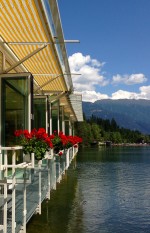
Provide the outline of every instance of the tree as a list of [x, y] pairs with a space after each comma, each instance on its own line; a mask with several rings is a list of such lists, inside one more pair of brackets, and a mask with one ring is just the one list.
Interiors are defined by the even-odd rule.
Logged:
[[75, 131], [78, 136], [83, 138], [83, 145], [88, 146], [93, 140], [102, 141], [112, 141], [112, 143], [140, 143], [145, 142], [149, 143], [150, 141], [150, 135], [144, 135], [140, 132], [136, 130], [134, 131], [129, 129], [121, 128], [116, 123], [115, 119], [110, 120], [108, 119], [103, 119], [96, 117], [92, 115], [92, 116], [89, 120], [84, 120], [84, 122], [76, 122], [75, 127]]
[[101, 131], [99, 126], [95, 123], [92, 123], [91, 126], [91, 130], [93, 137], [94, 140], [100, 140], [101, 136], [100, 131]]

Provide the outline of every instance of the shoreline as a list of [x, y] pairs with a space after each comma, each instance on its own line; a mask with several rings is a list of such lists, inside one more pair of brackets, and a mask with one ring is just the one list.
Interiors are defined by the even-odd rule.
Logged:
[[[150, 143], [110, 143], [110, 141], [107, 145], [107, 143], [98, 143], [94, 145], [97, 146], [104, 146], [108, 147], [115, 146], [120, 146], [131, 147], [129, 146], [134, 147], [141, 147], [150, 146]], [[92, 146], [94, 146], [93, 144]]]
[[111, 146], [123, 146], [130, 147], [128, 146], [137, 147], [141, 147], [150, 146], [150, 144], [146, 143], [142, 144], [143, 143], [126, 143], [114, 144], [116, 143], [113, 144], [112, 142]]

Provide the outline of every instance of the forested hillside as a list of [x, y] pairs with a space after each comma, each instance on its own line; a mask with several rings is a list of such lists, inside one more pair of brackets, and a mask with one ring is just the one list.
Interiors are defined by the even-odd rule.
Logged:
[[119, 126], [133, 130], [137, 130], [145, 134], [150, 134], [150, 100], [145, 100], [143, 99], [139, 100], [131, 99], [133, 100], [124, 99], [114, 100], [109, 99], [105, 100], [99, 100], [93, 103], [89, 102], [83, 102], [83, 112], [84, 112], [87, 119], [88, 119], [93, 115], [100, 118], [105, 119], [109, 119], [111, 122], [111, 119], [115, 119], [115, 120]]
[[150, 135], [145, 135], [140, 132], [136, 130], [132, 130], [128, 129], [118, 126], [118, 125], [114, 119], [110, 120], [108, 119], [104, 119], [93, 116], [88, 119], [86, 121], [86, 119], [82, 122], [76, 122], [75, 127], [75, 133], [79, 136], [83, 138], [83, 145], [85, 146], [89, 146], [93, 141], [97, 141], [102, 142], [110, 141], [113, 143], [140, 143], [149, 143], [150, 141]]

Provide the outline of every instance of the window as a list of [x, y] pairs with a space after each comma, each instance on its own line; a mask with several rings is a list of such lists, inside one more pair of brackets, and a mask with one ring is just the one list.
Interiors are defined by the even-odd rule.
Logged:
[[3, 146], [9, 146], [14, 145], [16, 144], [14, 135], [14, 131], [17, 129], [29, 129], [30, 131], [31, 123], [31, 105], [32, 101], [31, 94], [32, 78], [28, 78], [28, 76], [25, 76], [17, 77], [13, 74], [14, 75], [9, 75], [9, 77], [2, 77], [1, 89], [2, 101], [2, 106], [1, 110], [2, 120], [1, 124], [2, 128], [2, 142], [1, 142]]
[[39, 128], [45, 128], [47, 131], [46, 127], [47, 129], [46, 119], [47, 121], [47, 115], [46, 117], [47, 111], [47, 102], [46, 100], [48, 99], [40, 97], [38, 98], [34, 98], [34, 128], [38, 129]]

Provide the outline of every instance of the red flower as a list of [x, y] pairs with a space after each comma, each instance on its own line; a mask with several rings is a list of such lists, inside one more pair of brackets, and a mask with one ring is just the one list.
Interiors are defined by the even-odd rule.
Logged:
[[32, 136], [29, 132], [28, 130], [23, 130], [23, 135], [24, 135], [26, 139], [28, 139], [32, 138]]
[[45, 142], [50, 146], [48, 147], [53, 148], [53, 144], [50, 137], [47, 137], [45, 140]]
[[62, 156], [63, 152], [61, 151], [57, 154], [60, 156]]
[[[78, 143], [80, 143], [82, 142], [82, 138], [75, 136], [70, 136], [65, 135], [61, 130], [59, 133], [55, 130], [53, 134], [51, 135], [49, 135], [47, 134], [45, 129], [43, 128], [39, 128], [38, 130], [36, 129], [32, 129], [31, 133], [27, 130], [16, 130], [14, 133], [15, 136], [18, 137], [20, 144], [24, 146], [24, 151], [32, 153], [35, 148], [36, 148], [37, 142], [42, 144], [43, 142], [43, 149], [44, 147], [45, 151], [50, 149], [48, 148], [53, 148], [58, 150], [67, 149], [73, 146], [76, 148], [78, 147]], [[60, 157], [64, 153], [61, 151], [58, 153]], [[39, 151], [41, 148], [40, 146]]]
[[16, 137], [18, 137], [22, 135], [23, 134], [23, 130], [16, 130], [14, 133]]

